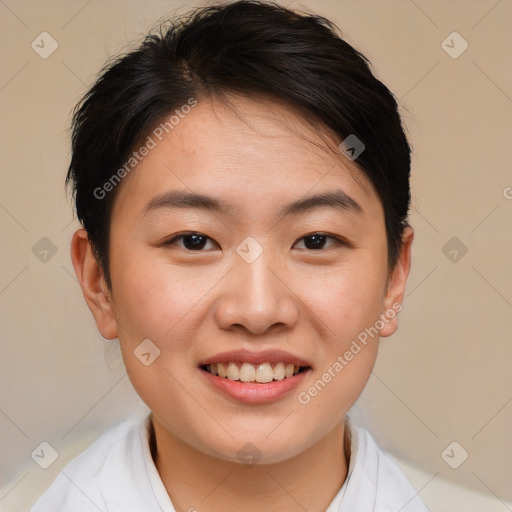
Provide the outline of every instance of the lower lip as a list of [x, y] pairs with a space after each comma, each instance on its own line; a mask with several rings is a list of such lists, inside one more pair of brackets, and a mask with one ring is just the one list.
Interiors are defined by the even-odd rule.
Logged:
[[262, 403], [266, 403], [280, 398], [299, 386], [304, 379], [311, 371], [310, 368], [291, 377], [288, 377], [278, 381], [274, 380], [268, 383], [246, 383], [239, 381], [234, 381], [227, 378], [216, 376], [205, 370], [199, 369], [200, 372], [214, 388], [242, 402], [255, 404]]

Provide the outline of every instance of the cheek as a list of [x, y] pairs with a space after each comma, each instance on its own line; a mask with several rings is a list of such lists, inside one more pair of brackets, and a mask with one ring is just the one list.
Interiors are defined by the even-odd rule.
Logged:
[[162, 341], [173, 337], [173, 332], [180, 331], [181, 335], [187, 335], [183, 331], [193, 317], [193, 311], [211, 287], [215, 278], [199, 275], [194, 268], [185, 269], [172, 266], [161, 259], [150, 257], [146, 252], [146, 257], [134, 255], [130, 258], [124, 258], [121, 265], [112, 264], [116, 308], [116, 317], [131, 337], [153, 338]]
[[[194, 308], [207, 292], [209, 283], [195, 280], [191, 269], [185, 272], [162, 262], [136, 255], [131, 255], [120, 260], [113, 261], [112, 281], [116, 306], [115, 312], [118, 323], [120, 344], [125, 367], [134, 388], [143, 401], [154, 411], [180, 410], [184, 412], [174, 422], [184, 427], [195, 422], [189, 415], [185, 400], [190, 400], [189, 393], [195, 396], [201, 391], [195, 388], [196, 382], [188, 378], [193, 359], [193, 339], [195, 328]], [[186, 382], [187, 391], [183, 391], [183, 382]], [[147, 352], [150, 357], [143, 357]]]
[[[114, 260], [112, 266], [113, 271], [112, 279], [116, 305], [115, 313], [119, 328], [119, 337], [126, 369], [137, 392], [148, 405], [158, 407], [159, 396], [155, 393], [155, 389], [174, 389], [179, 392], [180, 385], [169, 375], [184, 375], [194, 367], [195, 338], [204, 318], [204, 305], [208, 292], [220, 279], [214, 272], [198, 272], [197, 268], [172, 266], [163, 258], [158, 258], [142, 253], [128, 255], [118, 264], [119, 260]], [[159, 355], [149, 366], [145, 366], [137, 356], [144, 340], [150, 340], [158, 349], [149, 348]], [[175, 400], [179, 393], [170, 393], [165, 400]]]
[[386, 275], [384, 265], [378, 259], [362, 254], [360, 259], [355, 258], [346, 265], [328, 271], [324, 269], [318, 270], [318, 274], [304, 283], [304, 300], [315, 313], [320, 316], [324, 326], [326, 337], [340, 341], [334, 343], [338, 350], [343, 350], [345, 344], [348, 343], [367, 327], [374, 324], [381, 312]]
[[[310, 382], [308, 386], [298, 391], [297, 400], [304, 412], [304, 421], [311, 417], [314, 421], [315, 413], [324, 416], [324, 420], [332, 426], [342, 419], [361, 394], [368, 381], [376, 359], [377, 351], [377, 343], [361, 346], [358, 354], [352, 354], [350, 361], [345, 358], [346, 351], [341, 351], [330, 358], [325, 366], [318, 368], [316, 378]], [[315, 428], [313, 420], [310, 428]]]
[[374, 327], [382, 310], [383, 290], [385, 286], [386, 268], [379, 257], [380, 251], [360, 253], [344, 266], [323, 274], [319, 273], [310, 283], [316, 282], [317, 286], [309, 286], [307, 294], [310, 306], [320, 319], [323, 330], [322, 350], [318, 354], [320, 362], [317, 368], [316, 380], [307, 388], [300, 390], [304, 393], [299, 398], [299, 403], [311, 410], [333, 410], [333, 421], [340, 418], [351, 407], [366, 385], [376, 360], [378, 348], [378, 333]]

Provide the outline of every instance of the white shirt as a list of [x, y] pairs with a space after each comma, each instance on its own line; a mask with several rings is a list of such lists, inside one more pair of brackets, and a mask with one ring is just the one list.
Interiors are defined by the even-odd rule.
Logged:
[[[80, 454], [67, 464], [57, 476], [51, 485], [32, 507], [31, 512], [176, 512], [152, 458], [149, 445], [149, 430], [151, 413], [141, 422], [140, 418], [126, 420], [109, 429]], [[351, 453], [347, 477], [326, 512], [430, 512], [420, 499], [400, 469], [380, 450], [371, 436], [366, 430], [347, 420], [351, 435]], [[192, 503], [190, 510], [194, 510]]]

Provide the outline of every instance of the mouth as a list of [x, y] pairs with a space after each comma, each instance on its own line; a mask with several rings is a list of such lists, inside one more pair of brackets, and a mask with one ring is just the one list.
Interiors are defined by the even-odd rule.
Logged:
[[219, 353], [197, 363], [198, 370], [204, 378], [204, 383], [212, 390], [231, 400], [251, 405], [272, 403], [281, 399], [285, 399], [310, 376], [313, 370], [312, 364], [307, 360], [285, 351], [278, 349], [269, 349], [257, 352], [243, 349]]
[[279, 381], [291, 378], [301, 373], [308, 371], [312, 367], [305, 365], [297, 365], [290, 362], [281, 361], [277, 362], [265, 362], [257, 364], [241, 361], [232, 361], [221, 361], [214, 363], [203, 364], [199, 366], [200, 369], [214, 376], [233, 381], [237, 381], [245, 383], [253, 383], [266, 384], [275, 381]]

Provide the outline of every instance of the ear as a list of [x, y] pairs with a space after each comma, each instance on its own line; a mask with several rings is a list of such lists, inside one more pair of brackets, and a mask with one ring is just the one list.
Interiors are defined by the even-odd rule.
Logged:
[[380, 336], [385, 337], [392, 335], [398, 329], [398, 314], [402, 307], [402, 302], [407, 279], [410, 270], [411, 262], [411, 248], [414, 236], [413, 227], [407, 226], [404, 230], [402, 238], [402, 245], [399, 258], [388, 280], [387, 291], [383, 303], [383, 309], [381, 317], [385, 325], [380, 331]]
[[98, 329], [103, 337], [107, 339], [114, 339], [118, 337], [117, 325], [111, 295], [105, 280], [101, 268], [94, 255], [85, 229], [79, 229], [74, 233], [71, 243], [71, 257], [74, 268], [85, 299], [94, 317]]

